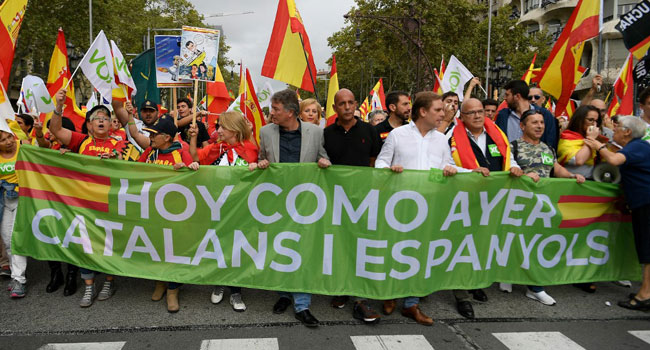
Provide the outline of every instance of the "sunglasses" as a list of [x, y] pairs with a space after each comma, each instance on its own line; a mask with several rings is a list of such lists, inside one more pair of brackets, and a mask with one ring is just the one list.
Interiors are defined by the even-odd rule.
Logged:
[[542, 96], [538, 95], [532, 95], [528, 97], [530, 101], [531, 100], [537, 100], [541, 99]]

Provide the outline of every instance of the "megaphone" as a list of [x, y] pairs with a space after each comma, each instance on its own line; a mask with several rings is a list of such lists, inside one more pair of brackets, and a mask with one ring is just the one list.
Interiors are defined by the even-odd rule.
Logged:
[[598, 182], [618, 184], [621, 180], [621, 176], [620, 171], [618, 167], [605, 162], [595, 165], [593, 172], [593, 176], [594, 180]]

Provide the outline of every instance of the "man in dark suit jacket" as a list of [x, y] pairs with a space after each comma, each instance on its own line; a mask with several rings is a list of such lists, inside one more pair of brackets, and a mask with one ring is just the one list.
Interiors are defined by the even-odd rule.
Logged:
[[[299, 105], [297, 96], [294, 91], [287, 89], [275, 93], [271, 99], [271, 108], [270, 112], [272, 124], [264, 126], [260, 131], [260, 147], [258, 163], [253, 163], [248, 167], [252, 170], [256, 167], [263, 169], [267, 168], [271, 163], [303, 163], [318, 162], [318, 167], [325, 168], [331, 165], [327, 154], [323, 146], [323, 129], [311, 123], [302, 123], [299, 118]], [[320, 323], [310, 312], [311, 294], [305, 293], [294, 293], [280, 292], [280, 298], [273, 307], [273, 312], [277, 314], [284, 313], [293, 300], [294, 305], [295, 317], [308, 327], [316, 327]]]
[[512, 80], [504, 86], [505, 91], [505, 100], [509, 107], [501, 110], [498, 114], [496, 120], [497, 125], [507, 136], [510, 141], [518, 140], [522, 135], [519, 119], [524, 112], [531, 109], [539, 110], [544, 118], [545, 130], [541, 140], [556, 151], [559, 137], [557, 122], [551, 112], [544, 108], [531, 103], [528, 101], [529, 88], [525, 81], [521, 80]]

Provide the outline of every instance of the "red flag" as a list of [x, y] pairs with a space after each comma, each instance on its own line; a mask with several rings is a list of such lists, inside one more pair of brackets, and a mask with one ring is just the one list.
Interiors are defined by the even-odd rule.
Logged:
[[240, 107], [245, 116], [253, 124], [253, 135], [258, 145], [259, 145], [259, 131], [266, 123], [257, 97], [254, 88], [249, 71], [246, 68], [246, 79], [245, 90], [241, 97]]
[[610, 117], [617, 114], [622, 115], [633, 115], [633, 66], [633, 55], [630, 53], [623, 68], [613, 87], [613, 97], [608, 110], [608, 114]]
[[210, 113], [208, 117], [208, 131], [210, 135], [214, 131], [218, 117], [218, 115], [227, 110], [231, 101], [230, 95], [226, 86], [218, 64], [215, 68], [215, 82], [208, 82], [206, 86], [206, 91], [207, 95], [206, 102], [208, 112]]

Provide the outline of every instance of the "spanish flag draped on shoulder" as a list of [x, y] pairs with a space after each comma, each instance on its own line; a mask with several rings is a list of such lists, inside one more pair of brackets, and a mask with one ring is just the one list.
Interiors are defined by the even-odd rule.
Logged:
[[579, 0], [579, 1], [543, 66], [541, 72], [537, 73], [533, 79], [543, 91], [547, 92], [558, 100], [556, 106], [556, 115], [560, 115], [565, 110], [576, 83], [576, 76], [579, 72], [579, 65], [584, 47], [584, 42], [598, 35], [600, 28], [600, 12], [601, 1], [595, 0]]
[[338, 76], [337, 72], [335, 56], [333, 54], [332, 61], [332, 66], [330, 74], [330, 78], [328, 90], [328, 94], [326, 110], [326, 125], [330, 125], [334, 123], [336, 119], [336, 113], [333, 108], [334, 102], [334, 98], [339, 89]]
[[[66, 92], [66, 100], [63, 111], [63, 115], [71, 120], [74, 124], [77, 131], [81, 131], [85, 118], [85, 114], [77, 105], [75, 96], [74, 85], [72, 81], [70, 81], [71, 73], [69, 70], [67, 48], [63, 30], [59, 27], [56, 43], [50, 62], [49, 71], [47, 81], [47, 88], [50, 96], [54, 96], [59, 90], [68, 85]], [[42, 121], [45, 126], [47, 122], [51, 117], [51, 113], [48, 113]]]
[[316, 77], [316, 68], [314, 62], [309, 39], [301, 17], [298, 11], [294, 0], [279, 0], [274, 26], [260, 75], [284, 82], [310, 92], [314, 92], [314, 85]]

